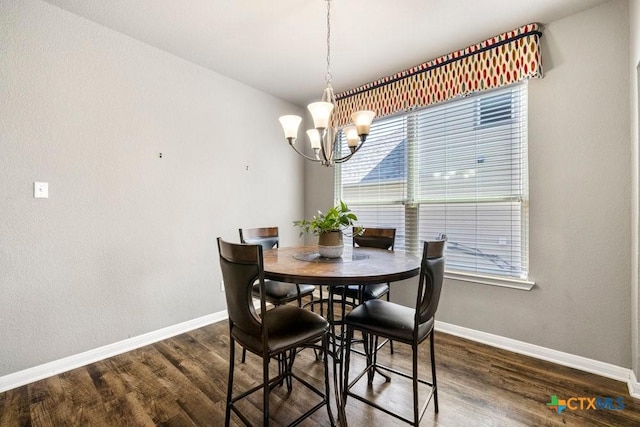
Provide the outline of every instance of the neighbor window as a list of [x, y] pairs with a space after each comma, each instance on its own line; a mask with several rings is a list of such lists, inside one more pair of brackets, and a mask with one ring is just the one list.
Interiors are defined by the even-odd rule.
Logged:
[[447, 271], [521, 279], [527, 279], [528, 215], [527, 139], [527, 84], [521, 84], [475, 95], [375, 121], [365, 144], [353, 158], [336, 168], [336, 195], [345, 201], [358, 216], [362, 226], [394, 226], [397, 230], [395, 248], [419, 254], [421, 241], [447, 237]]

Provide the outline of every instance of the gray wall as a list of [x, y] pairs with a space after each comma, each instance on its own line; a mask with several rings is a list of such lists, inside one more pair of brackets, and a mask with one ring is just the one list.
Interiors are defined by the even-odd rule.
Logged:
[[639, 271], [640, 265], [638, 257], [640, 253], [639, 224], [640, 218], [639, 214], [640, 206], [639, 168], [640, 164], [639, 151], [639, 136], [640, 132], [639, 125], [640, 85], [638, 84], [640, 79], [640, 4], [636, 1], [630, 1], [630, 32], [631, 36], [630, 49], [630, 80], [631, 138], [632, 153], [631, 157], [632, 165], [632, 192], [631, 196], [632, 210], [632, 243], [631, 247], [632, 261], [632, 292], [631, 299], [632, 319], [631, 323], [632, 327], [631, 335], [632, 349], [632, 366], [636, 379], [640, 377], [640, 345], [639, 336], [640, 326], [639, 321], [640, 304], [638, 288], [639, 284]]
[[[547, 24], [542, 37], [545, 78], [531, 80], [529, 87], [530, 240], [530, 277], [538, 285], [530, 292], [447, 280], [437, 316], [441, 321], [625, 367], [631, 367], [631, 253], [631, 172], [629, 130], [629, 30], [628, 1], [620, 0]], [[327, 203], [325, 190], [332, 185], [330, 176], [327, 181], [306, 181], [306, 194], [320, 193], [325, 198], [317, 203], [306, 201], [307, 214]], [[399, 295], [400, 285], [391, 293], [397, 301], [412, 302], [415, 296]]]
[[[0, 376], [226, 309], [220, 283], [216, 236], [236, 241], [239, 226], [280, 225], [283, 244], [299, 243], [298, 234], [290, 222], [303, 216], [303, 163], [287, 145], [276, 117], [301, 109], [38, 0], [0, 1]], [[33, 199], [33, 181], [49, 181], [49, 200]]]

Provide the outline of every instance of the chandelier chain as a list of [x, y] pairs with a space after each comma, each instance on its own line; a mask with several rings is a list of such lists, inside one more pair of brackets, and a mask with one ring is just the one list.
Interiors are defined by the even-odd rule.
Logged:
[[331, 71], [330, 54], [331, 54], [330, 45], [331, 28], [330, 21], [330, 12], [331, 0], [327, 0], [327, 66], [326, 83], [330, 85], [332, 77]]

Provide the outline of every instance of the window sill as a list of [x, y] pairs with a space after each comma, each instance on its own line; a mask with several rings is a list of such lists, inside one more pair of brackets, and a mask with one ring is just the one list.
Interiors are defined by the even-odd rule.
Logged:
[[445, 272], [444, 278], [486, 285], [502, 287], [527, 291], [529, 291], [535, 286], [535, 282], [530, 281], [523, 279], [503, 278], [492, 276], [488, 276], [458, 272]]

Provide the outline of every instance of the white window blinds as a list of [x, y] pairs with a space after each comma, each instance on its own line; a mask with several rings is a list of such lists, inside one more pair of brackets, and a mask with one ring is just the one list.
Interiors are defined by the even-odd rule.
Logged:
[[396, 248], [416, 253], [421, 249], [420, 241], [447, 236], [447, 270], [525, 279], [527, 275], [528, 198], [527, 177], [527, 84], [521, 84], [472, 96], [374, 122], [365, 145], [352, 159], [336, 168], [336, 192], [359, 217], [359, 223], [364, 226], [392, 226], [397, 228]]

